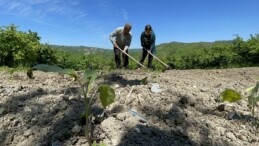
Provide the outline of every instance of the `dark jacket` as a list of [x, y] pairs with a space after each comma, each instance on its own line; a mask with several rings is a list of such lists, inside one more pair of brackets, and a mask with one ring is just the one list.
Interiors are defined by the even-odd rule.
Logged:
[[146, 35], [145, 32], [142, 32], [140, 39], [141, 39], [141, 46], [144, 48], [142, 49], [146, 48], [146, 49], [151, 51], [151, 53], [155, 55], [156, 53], [155, 41], [156, 39], [155, 33], [152, 31], [153, 32], [149, 35]]

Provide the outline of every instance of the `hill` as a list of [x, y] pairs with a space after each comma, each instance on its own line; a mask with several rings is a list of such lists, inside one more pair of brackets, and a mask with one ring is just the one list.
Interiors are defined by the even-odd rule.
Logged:
[[156, 46], [158, 51], [163, 54], [170, 53], [183, 53], [181, 52], [192, 50], [206, 48], [212, 47], [213, 45], [220, 44], [232, 44], [233, 42], [232, 40], [228, 41], [229, 40], [222, 40], [224, 41], [207, 42], [195, 42], [189, 43], [177, 42], [173, 42], [160, 44], [157, 46]]
[[91, 54], [97, 54], [99, 53], [104, 54], [108, 52], [110, 52], [110, 50], [101, 48], [94, 47], [80, 46], [71, 46], [55, 45], [48, 45], [51, 47], [55, 49], [59, 49], [73, 53], [82, 53], [86, 55]]
[[[232, 40], [228, 41], [226, 40], [222, 40], [224, 41], [206, 42], [196, 42], [190, 43], [176, 42], [172, 42], [160, 44], [155, 47], [160, 51], [166, 52], [169, 51], [176, 51], [182, 49], [189, 49], [202, 48], [211, 47], [212, 45], [219, 44], [231, 44], [232, 42]], [[65, 50], [71, 52], [81, 52], [79, 53], [85, 52], [90, 54], [101, 53], [109, 53], [113, 51], [110, 49], [94, 47], [82, 46], [71, 46], [55, 45], [51, 45], [49, 46], [53, 48]], [[135, 53], [136, 52], [138, 53], [143, 50], [140, 48], [130, 48], [130, 51]]]
[[[158, 53], [162, 55], [174, 53], [179, 53], [187, 51], [188, 52], [187, 50], [192, 50], [206, 48], [210, 47], [216, 44], [232, 44], [232, 41], [226, 41], [204, 42], [196, 42], [190, 43], [176, 42], [172, 42], [160, 44], [156, 46]], [[50, 45], [52, 48], [64, 50], [73, 53], [83, 53], [87, 55], [89, 54], [93, 54], [104, 55], [105, 57], [109, 56], [109, 57], [113, 56], [113, 50], [109, 49], [93, 47], [81, 46], [68, 46], [54, 45]], [[142, 52], [142, 49], [140, 48], [130, 48], [130, 50], [129, 54], [135, 56], [140, 56]]]

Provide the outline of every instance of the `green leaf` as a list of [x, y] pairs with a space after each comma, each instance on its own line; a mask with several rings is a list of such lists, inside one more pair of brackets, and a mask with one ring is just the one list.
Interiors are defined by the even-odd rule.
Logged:
[[101, 85], [98, 89], [98, 90], [100, 94], [100, 98], [101, 102], [105, 109], [108, 105], [109, 105], [115, 101], [115, 92], [113, 88], [108, 85]]
[[103, 143], [102, 143], [100, 144], [98, 145], [100, 146], [107, 146]]
[[248, 104], [253, 107], [254, 105], [255, 107], [255, 97], [251, 96], [248, 96]]
[[76, 80], [78, 79], [78, 77], [75, 71], [71, 69], [66, 69], [64, 70], [65, 74], [66, 74], [70, 76]]
[[247, 92], [252, 92], [255, 88], [257, 86], [253, 86], [248, 88], [244, 91]]
[[258, 92], [259, 87], [259, 83], [258, 81], [256, 85], [251, 87], [247, 89], [246, 88], [246, 92], [251, 92], [251, 95], [253, 95]]
[[142, 79], [141, 82], [143, 85], [149, 84], [148, 83], [148, 79], [147, 81], [148, 77], [146, 77]]
[[53, 66], [45, 64], [39, 64], [35, 66], [34, 65], [33, 69], [38, 70], [40, 70], [46, 72], [57, 72], [62, 74], [66, 74], [65, 70], [57, 66]]
[[31, 68], [27, 70], [27, 77], [30, 77], [28, 78], [33, 79], [33, 69]]
[[227, 89], [221, 93], [222, 101], [227, 101], [231, 103], [231, 102], [235, 102], [241, 99], [241, 97], [240, 93], [239, 93], [234, 90], [230, 89]]
[[259, 96], [256, 97], [252, 96], [248, 96], [248, 104], [252, 106], [255, 106], [257, 104], [255, 103], [259, 101]]
[[87, 82], [92, 82], [96, 79], [97, 75], [97, 71], [96, 70], [86, 69], [84, 73], [84, 81]]
[[31, 69], [38, 70], [46, 72], [55, 72], [68, 75], [75, 79], [76, 81], [78, 78], [78, 77], [76, 73], [73, 69], [63, 69], [57, 66], [50, 65], [44, 64], [39, 64], [33, 67], [31, 67], [33, 68]]
[[92, 146], [97, 146], [97, 145], [96, 141], [93, 141]]
[[89, 93], [90, 92], [92, 88], [92, 84], [95, 79], [96, 79], [97, 75], [97, 71], [96, 70], [86, 69], [84, 75], [84, 80], [87, 84], [88, 85], [87, 92]]
[[254, 109], [255, 109], [256, 102], [256, 98], [252, 96], [248, 96], [248, 105], [251, 110], [253, 117], [255, 113]]

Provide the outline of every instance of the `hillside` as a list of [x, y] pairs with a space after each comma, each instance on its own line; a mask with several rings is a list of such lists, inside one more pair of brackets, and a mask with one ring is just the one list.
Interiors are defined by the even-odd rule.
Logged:
[[[162, 56], [165, 55], [176, 53], [187, 52], [189, 53], [190, 51], [188, 50], [202, 49], [210, 47], [216, 44], [230, 44], [233, 42], [231, 41], [216, 41], [214, 42], [198, 42], [188, 43], [176, 42], [172, 42], [160, 44], [156, 46], [158, 55]], [[106, 57], [108, 56], [111, 57], [113, 56], [113, 50], [109, 49], [100, 48], [83, 46], [67, 46], [53, 45], [49, 45], [53, 48], [59, 49], [71, 52], [72, 53], [83, 53], [87, 55], [88, 54], [97, 54]], [[142, 53], [142, 49], [138, 48], [130, 48], [130, 50], [129, 54], [131, 55], [140, 57], [141, 53]]]
[[[237, 90], [244, 94], [245, 89], [255, 84], [259, 74], [259, 67], [254, 68], [249, 68], [205, 70], [169, 70], [163, 73], [149, 72], [145, 70], [132, 71], [118, 70], [111, 72], [104, 72], [100, 74], [95, 87], [100, 84], [109, 84], [115, 89], [116, 95], [116, 102], [109, 106], [106, 110], [106, 115], [104, 119], [94, 120], [93, 136], [98, 142], [102, 142], [109, 146], [126, 146], [130, 145], [143, 146], [156, 146], [161, 145], [165, 146], [180, 145], [192, 146], [201, 145], [211, 145], [215, 146], [230, 145], [236, 146], [241, 145], [259, 145], [258, 130], [258, 115], [257, 108], [255, 117], [252, 117], [246, 101], [242, 100], [236, 103], [227, 106], [223, 109], [217, 110], [220, 98], [220, 94], [225, 88], [229, 88]], [[36, 71], [33, 80], [27, 78], [25, 73], [21, 72], [13, 74], [12, 79], [10, 74], [2, 71], [0, 75], [0, 145], [32, 146], [37, 145], [51, 145], [56, 146], [69, 145], [82, 146], [87, 144], [84, 134], [84, 126], [80, 124], [80, 114], [84, 111], [82, 95], [78, 86], [71, 78], [53, 73], [47, 73]], [[92, 112], [96, 118], [103, 110], [98, 100], [99, 95], [95, 94], [95, 101], [92, 106]], [[148, 77], [148, 81], [147, 85], [140, 84], [143, 77]], [[137, 112], [138, 116], [131, 111]]]
[[190, 43], [174, 42], [164, 43], [157, 46], [157, 50], [161, 53], [163, 54], [170, 53], [176, 53], [178, 54], [186, 51], [187, 52], [191, 52], [196, 49], [205, 49], [214, 46], [212, 45], [221, 44], [232, 44], [233, 42], [234, 41], [229, 41], [225, 40], [225, 41], [206, 42], [196, 42]]
[[[231, 41], [217, 41], [213, 42], [196, 42], [190, 43], [176, 42], [172, 42], [159, 44], [155, 47], [160, 51], [168, 51], [180, 49], [187, 49], [192, 48], [190, 49], [200, 48], [204, 48], [209, 47], [215, 44], [230, 44], [233, 42]], [[69, 51], [70, 52], [88, 52], [92, 54], [97, 53], [103, 53], [112, 52], [112, 50], [111, 49], [103, 48], [92, 47], [82, 46], [71, 46], [53, 45], [49, 45], [53, 48], [55, 48]], [[136, 52], [140, 53], [139, 52], [143, 50], [139, 48], [130, 48], [131, 51], [135, 53]]]
[[54, 45], [50, 45], [50, 47], [57, 49], [59, 49], [67, 51], [73, 53], [82, 53], [82, 52], [87, 55], [88, 54], [99, 54], [97, 53], [106, 54], [104, 53], [110, 52], [110, 50], [101, 48], [94, 47], [80, 46], [70, 46]]

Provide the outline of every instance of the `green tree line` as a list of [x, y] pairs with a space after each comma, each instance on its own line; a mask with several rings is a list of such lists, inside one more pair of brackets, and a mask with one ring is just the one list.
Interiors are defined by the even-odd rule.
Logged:
[[[43, 44], [39, 43], [41, 38], [38, 33], [30, 30], [27, 32], [19, 31], [17, 26], [10, 24], [12, 25], [0, 27], [0, 66], [17, 67], [21, 66], [24, 67], [30, 67], [39, 64], [57, 65], [63, 68], [69, 68], [77, 70], [81, 70], [86, 68], [97, 69], [104, 69], [106, 70], [115, 69], [113, 50], [86, 47], [82, 46], [77, 47], [69, 46], [62, 46]], [[157, 56], [164, 62], [169, 65], [174, 69], [194, 69], [199, 68], [203, 69], [216, 68], [241, 67], [248, 66], [257, 66], [259, 62], [259, 34], [254, 35], [250, 35], [250, 39], [246, 40], [237, 35], [233, 40], [227, 41], [218, 41], [210, 43], [206, 42], [190, 43], [184, 43], [174, 42], [157, 45]], [[129, 49], [129, 54], [139, 61], [142, 51], [141, 49]], [[156, 70], [163, 70], [165, 67], [160, 63], [154, 59], [153, 64]], [[137, 69], [137, 64], [130, 60], [129, 69]]]
[[26, 32], [19, 31], [15, 25], [11, 24], [10, 26], [4, 26], [0, 27], [0, 66], [17, 67], [31, 67], [37, 64], [42, 64], [57, 65], [63, 68], [69, 68], [79, 70], [86, 68], [99, 69], [109, 69], [113, 67], [112, 61], [113, 63], [112, 57], [107, 58], [103, 57], [108, 55], [106, 51], [101, 51], [104, 53], [99, 53], [95, 51], [91, 53], [87, 52], [81, 47], [78, 47], [82, 50], [72, 50], [65, 46], [57, 46], [45, 44], [40, 44], [40, 37], [37, 32], [30, 31]]
[[[159, 50], [166, 49], [163, 51], [161, 51], [160, 58], [166, 58], [165, 61], [172, 67], [178, 69], [192, 69], [199, 68], [203, 69], [212, 68], [221, 68], [238, 67], [253, 66], [257, 66], [259, 62], [259, 34], [255, 35], [250, 35], [249, 39], [245, 41], [241, 37], [237, 35], [232, 41], [220, 41], [208, 44], [209, 43], [191, 43], [183, 48], [183, 46], [187, 44], [178, 45], [180, 44], [171, 43], [158, 46]], [[176, 47], [171, 45], [176, 45]]]

